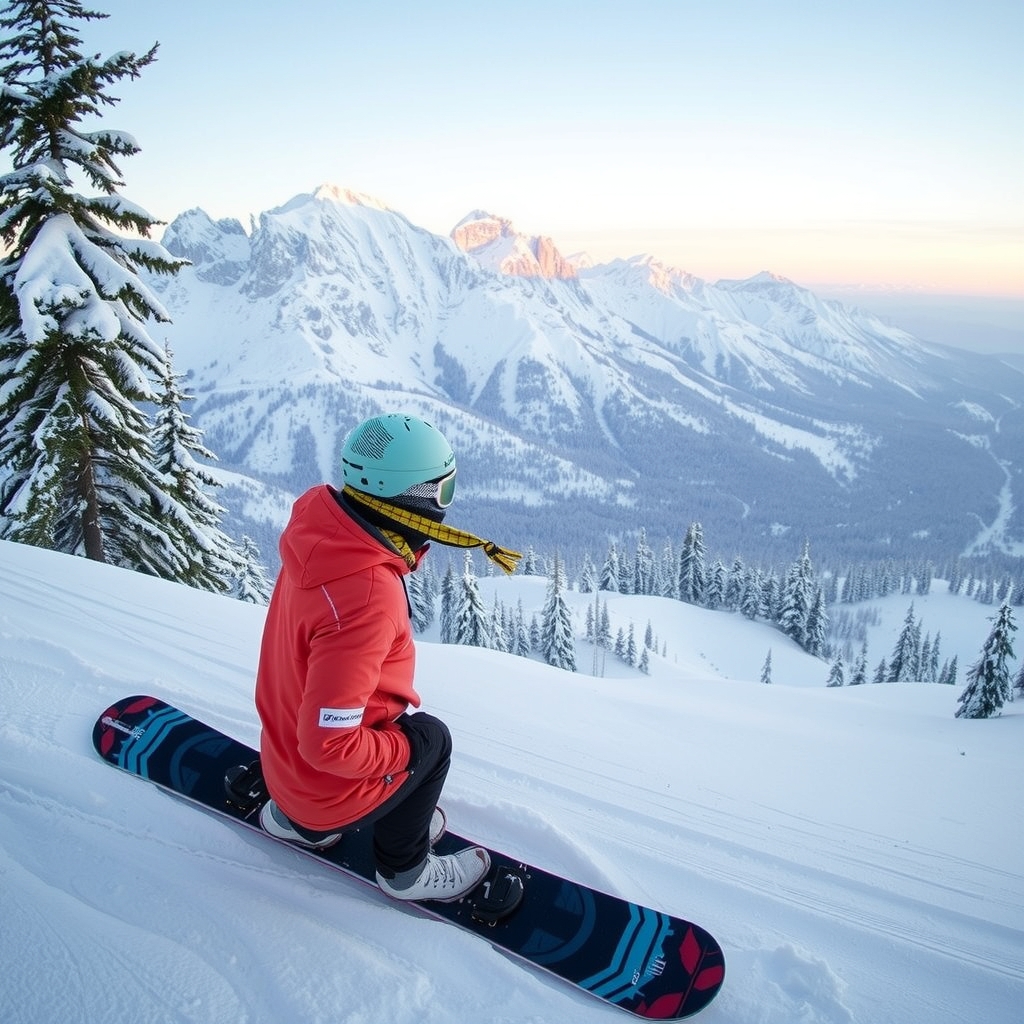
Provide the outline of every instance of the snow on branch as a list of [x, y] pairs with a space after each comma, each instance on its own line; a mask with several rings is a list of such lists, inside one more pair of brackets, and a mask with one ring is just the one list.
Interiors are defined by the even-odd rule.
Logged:
[[[132, 270], [118, 262], [104, 247], [90, 240], [69, 215], [60, 215], [46, 220], [27, 251], [15, 277], [15, 290], [18, 297], [25, 339], [32, 344], [38, 344], [58, 327], [77, 338], [92, 334], [104, 341], [112, 341], [128, 328], [131, 315], [120, 299], [130, 293], [145, 303], [156, 320], [170, 320], [163, 306]], [[144, 250], [151, 244], [140, 240], [118, 239], [117, 244], [129, 251]]]

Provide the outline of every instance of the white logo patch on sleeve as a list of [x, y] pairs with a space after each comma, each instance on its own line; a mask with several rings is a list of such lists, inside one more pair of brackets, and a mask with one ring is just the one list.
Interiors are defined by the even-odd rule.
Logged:
[[319, 719], [319, 726], [325, 728], [345, 729], [357, 727], [361, 724], [365, 708], [325, 708], [320, 708]]

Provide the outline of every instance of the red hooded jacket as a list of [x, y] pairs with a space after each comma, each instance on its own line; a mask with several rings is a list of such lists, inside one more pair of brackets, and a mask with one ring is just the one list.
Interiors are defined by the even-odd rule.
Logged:
[[269, 605], [262, 641], [255, 696], [262, 727], [261, 761], [270, 794], [288, 817], [309, 829], [328, 830], [354, 822], [386, 800], [407, 777], [410, 743], [393, 719], [421, 701], [413, 686], [415, 655], [407, 597], [402, 578], [410, 569], [402, 557], [368, 532], [340, 506], [329, 485], [319, 485], [298, 498], [279, 544], [283, 566]]

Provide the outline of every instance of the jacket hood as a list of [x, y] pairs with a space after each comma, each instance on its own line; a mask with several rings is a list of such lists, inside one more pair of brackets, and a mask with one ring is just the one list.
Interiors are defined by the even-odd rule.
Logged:
[[314, 588], [330, 581], [361, 572], [375, 565], [390, 564], [401, 574], [407, 573], [409, 568], [402, 556], [371, 535], [341, 507], [329, 485], [323, 484], [308, 490], [294, 503], [290, 519], [281, 536], [279, 547], [283, 567], [300, 588]]

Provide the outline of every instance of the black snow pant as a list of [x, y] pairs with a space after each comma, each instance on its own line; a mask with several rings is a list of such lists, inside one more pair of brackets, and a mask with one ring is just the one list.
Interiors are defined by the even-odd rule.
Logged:
[[[396, 792], [363, 818], [345, 826], [345, 832], [372, 826], [376, 867], [386, 878], [410, 870], [425, 862], [429, 849], [430, 821], [441, 794], [451, 764], [452, 742], [448, 727], [433, 715], [422, 713], [404, 714], [395, 720], [409, 739], [411, 754], [408, 770], [409, 776]], [[321, 839], [336, 830], [314, 831], [291, 822], [299, 834], [311, 840]]]

